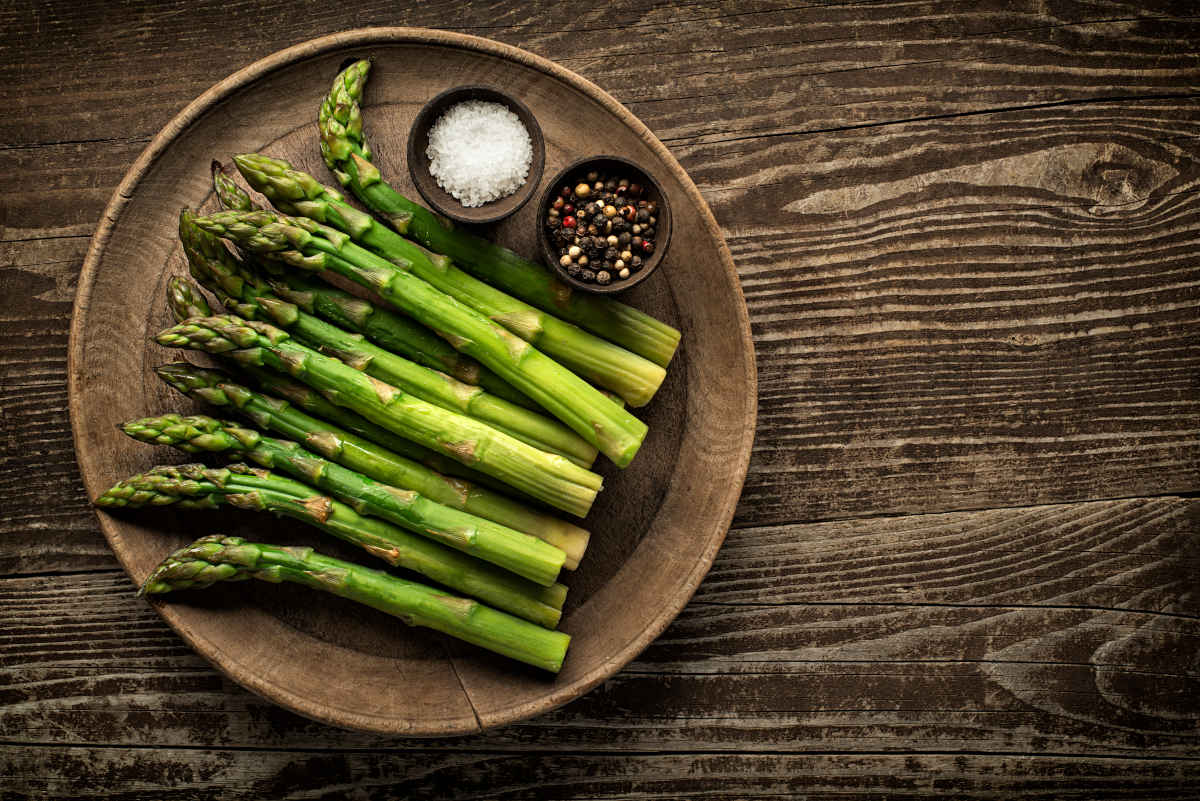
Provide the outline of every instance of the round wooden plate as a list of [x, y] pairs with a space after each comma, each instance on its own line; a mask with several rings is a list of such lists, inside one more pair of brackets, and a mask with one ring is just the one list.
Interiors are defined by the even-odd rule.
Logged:
[[[284, 158], [332, 184], [319, 155], [315, 120], [319, 104], [344, 59], [369, 57], [375, 61], [364, 104], [365, 127], [382, 172], [401, 192], [412, 194], [403, 157], [409, 124], [423, 103], [449, 86], [478, 82], [505, 87], [534, 110], [546, 136], [546, 176], [588, 151], [624, 154], [654, 169], [670, 196], [678, 236], [666, 265], [623, 298], [681, 328], [684, 341], [658, 397], [638, 412], [651, 429], [641, 453], [624, 472], [603, 464], [606, 488], [585, 524], [594, 534], [581, 569], [563, 578], [571, 589], [562, 628], [574, 637], [563, 671], [555, 677], [332, 597], [294, 587], [245, 582], [154, 600], [159, 612], [192, 647], [241, 685], [305, 716], [344, 727], [417, 737], [468, 733], [530, 717], [575, 699], [629, 662], [677, 616], [707, 572], [727, 531], [747, 468], [756, 416], [756, 376], [747, 313], [729, 252], [702, 197], [667, 149], [627, 110], [589, 81], [540, 57], [493, 41], [439, 31], [383, 27], [330, 35], [269, 56], [211, 87], [162, 130], [127, 173], [109, 205], [84, 263], [71, 331], [69, 373], [70, 407], [78, 459], [89, 496], [153, 464], [188, 460], [172, 450], [135, 443], [114, 427], [124, 420], [167, 411], [200, 410], [157, 380], [152, 368], [184, 356], [150, 342], [152, 334], [171, 324], [163, 293], [168, 276], [186, 272], [175, 232], [180, 207], [212, 208], [209, 162], [252, 150]], [[318, 545], [324, 552], [361, 561], [363, 556], [298, 524], [242, 513], [178, 513], [159, 509], [119, 515], [99, 514], [102, 530], [134, 582], [141, 582], [161, 557], [198, 535], [220, 531], [282, 543]], [[529, 257], [538, 258], [532, 204], [485, 233]]]

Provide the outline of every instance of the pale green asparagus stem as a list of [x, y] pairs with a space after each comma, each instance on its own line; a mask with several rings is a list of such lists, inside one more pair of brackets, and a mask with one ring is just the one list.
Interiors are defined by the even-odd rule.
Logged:
[[236, 261], [219, 239], [194, 225], [194, 215], [186, 209], [180, 213], [179, 233], [192, 275], [221, 301], [228, 310], [247, 319], [264, 320], [285, 329], [309, 346], [416, 397], [446, 409], [480, 420], [538, 449], [563, 456], [584, 467], [590, 467], [597, 455], [596, 448], [554, 419], [496, 397], [475, 386], [465, 384], [445, 374], [396, 355], [364, 339], [363, 335], [350, 333], [311, 314], [292, 303], [277, 297], [261, 276]]
[[567, 589], [559, 583], [545, 588], [461, 553], [412, 534], [386, 521], [362, 516], [348, 505], [317, 493], [309, 486], [260, 469], [236, 463], [225, 468], [207, 468], [200, 464], [157, 467], [116, 484], [94, 502], [102, 508], [135, 508], [172, 505], [185, 509], [208, 510], [224, 506], [283, 515], [315, 527], [360, 548], [391, 565], [418, 572], [436, 582], [546, 626], [556, 627]]
[[189, 348], [228, 357], [240, 363], [266, 367], [292, 375], [323, 393], [328, 399], [429, 448], [434, 449], [501, 480], [530, 495], [581, 517], [585, 516], [602, 484], [601, 477], [559, 456], [543, 452], [481, 422], [429, 404], [292, 340], [284, 330], [266, 324], [229, 315], [193, 319], [160, 333], [155, 340], [163, 346]]
[[[380, 445], [309, 415], [287, 401], [262, 394], [235, 382], [222, 372], [198, 367], [183, 362], [157, 367], [158, 374], [173, 387], [189, 396], [220, 408], [238, 412], [260, 427], [297, 442], [329, 459], [384, 483], [414, 491], [444, 505], [453, 507], [536, 537], [565, 552], [564, 569], [575, 570], [587, 547], [589, 536], [587, 531], [568, 522], [529, 508], [516, 501], [465, 480], [449, 478], [418, 462], [395, 453]], [[296, 383], [290, 395], [300, 392], [315, 395], [314, 390]], [[328, 404], [317, 395], [315, 401]]]
[[287, 162], [256, 154], [236, 155], [235, 163], [251, 186], [265, 195], [276, 207], [287, 214], [307, 217], [338, 229], [369, 250], [406, 269], [438, 289], [493, 320], [585, 378], [620, 395], [634, 407], [645, 405], [654, 395], [666, 375], [661, 366], [508, 295], [456, 267], [449, 258], [429, 253], [345, 202], [340, 192], [322, 185], [309, 174], [293, 169]]
[[373, 290], [411, 316], [443, 333], [455, 348], [478, 359], [552, 413], [623, 468], [631, 462], [645, 437], [646, 425], [602, 395], [599, 391], [515, 335], [402, 268], [352, 243], [346, 235], [308, 219], [261, 212], [224, 212], [195, 220], [197, 225], [219, 236], [230, 237], [241, 246], [297, 268], [312, 271], [330, 269]]
[[326, 492], [364, 514], [386, 520], [412, 532], [506, 569], [540, 585], [553, 585], [566, 558], [563, 551], [529, 535], [436, 502], [416, 492], [380, 482], [305, 450], [295, 442], [263, 436], [260, 432], [206, 416], [169, 414], [130, 421], [121, 426], [126, 435], [153, 444], [170, 445], [189, 453], [220, 453], [233, 460], [247, 459], [268, 468], [280, 470]]
[[395, 616], [408, 625], [430, 628], [550, 672], [560, 671], [571, 638], [562, 632], [550, 631], [468, 599], [450, 596], [439, 590], [358, 565], [322, 555], [307, 547], [281, 547], [211, 534], [172, 554], [151, 573], [138, 594], [161, 594], [187, 588], [202, 588], [218, 581], [255, 578], [274, 583], [286, 581], [338, 595]]

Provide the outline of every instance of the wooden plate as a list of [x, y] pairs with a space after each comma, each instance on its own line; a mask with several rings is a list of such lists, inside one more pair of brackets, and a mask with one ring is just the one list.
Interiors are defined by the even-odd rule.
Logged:
[[[638, 413], [651, 427], [644, 448], [627, 471], [603, 466], [607, 486], [585, 524], [594, 534], [582, 568], [565, 577], [572, 590], [562, 628], [574, 637], [563, 672], [555, 678], [341, 600], [294, 587], [245, 582], [153, 601], [163, 616], [187, 642], [233, 680], [299, 714], [344, 727], [415, 736], [468, 733], [526, 718], [568, 702], [613, 674], [649, 644], [682, 609], [711, 565], [732, 517], [749, 459], [756, 414], [755, 368], [747, 314], [729, 252], [701, 195], [672, 156], [641, 122], [596, 86], [543, 58], [485, 39], [431, 30], [386, 28], [354, 31], [325, 37], [274, 54], [214, 85], [162, 130], [125, 176], [104, 215], [84, 264], [71, 329], [69, 376], [70, 406], [78, 460], [90, 496], [153, 464], [188, 460], [170, 449], [149, 447], [122, 436], [114, 426], [132, 417], [198, 408], [160, 383], [152, 369], [183, 354], [153, 345], [149, 337], [171, 323], [163, 292], [168, 276], [185, 272], [175, 234], [180, 207], [210, 207], [209, 162], [252, 150], [280, 156], [333, 184], [318, 154], [316, 111], [340, 64], [349, 57], [374, 59], [364, 110], [367, 133], [382, 171], [402, 192], [412, 193], [403, 156], [410, 121], [425, 101], [450, 86], [476, 82], [504, 86], [532, 109], [544, 127], [548, 175], [580, 155], [581, 142], [597, 152], [623, 153], [654, 170], [669, 194], [679, 237], [665, 266], [623, 298], [681, 328], [684, 341], [658, 397]], [[242, 513], [179, 513], [159, 509], [120, 515], [98, 514], [103, 531], [134, 582], [140, 582], [164, 555], [199, 534], [221, 531], [278, 542], [316, 545], [328, 553], [362, 561], [362, 556], [298, 524]], [[536, 260], [535, 207], [528, 205], [487, 233]]]

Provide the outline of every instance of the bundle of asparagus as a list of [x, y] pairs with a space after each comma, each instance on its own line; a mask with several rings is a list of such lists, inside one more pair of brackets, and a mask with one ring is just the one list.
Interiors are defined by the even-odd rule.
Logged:
[[[179, 277], [167, 282], [168, 304], [178, 323], [155, 336], [158, 344], [201, 351], [231, 360], [243, 378], [182, 362], [159, 367], [158, 374], [176, 390], [247, 419], [249, 426], [202, 415], [163, 414], [126, 422], [122, 430], [139, 441], [258, 464], [158, 466], [117, 484], [95, 500], [103, 508], [173, 505], [194, 510], [227, 507], [270, 512], [300, 520], [445, 588], [427, 586], [298, 548], [210, 535], [172, 554], [147, 578], [140, 591], [150, 595], [245, 578], [296, 582], [346, 597], [555, 673], [561, 668], [570, 637], [556, 631], [566, 594], [558, 572], [577, 568], [588, 544], [588, 531], [528, 505], [537, 501], [583, 518], [601, 489], [601, 477], [588, 469], [600, 452], [623, 468], [635, 458], [647, 428], [622, 405], [642, 406], [655, 395], [679, 341], [679, 331], [609, 298], [574, 294], [544, 269], [498, 246], [446, 226], [434, 214], [391, 189], [370, 161], [359, 105], [369, 65], [360, 61], [340, 73], [319, 112], [322, 153], [337, 179], [392, 227], [351, 206], [339, 192], [283, 161], [254, 153], [234, 157], [241, 175], [279, 210], [265, 211], [214, 162], [212, 184], [224, 211], [203, 215], [183, 210], [178, 230], [191, 275], [230, 312], [216, 315], [200, 288]], [[307, 275], [345, 277], [380, 296], [393, 310]]]

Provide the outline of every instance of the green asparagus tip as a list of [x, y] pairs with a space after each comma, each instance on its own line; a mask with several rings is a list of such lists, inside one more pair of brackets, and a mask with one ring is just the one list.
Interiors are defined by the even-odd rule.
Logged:
[[214, 191], [220, 204], [223, 209], [238, 211], [251, 211], [257, 208], [256, 204], [252, 201], [248, 193], [239, 186], [225, 174], [224, 167], [221, 162], [214, 159], [211, 166]]

